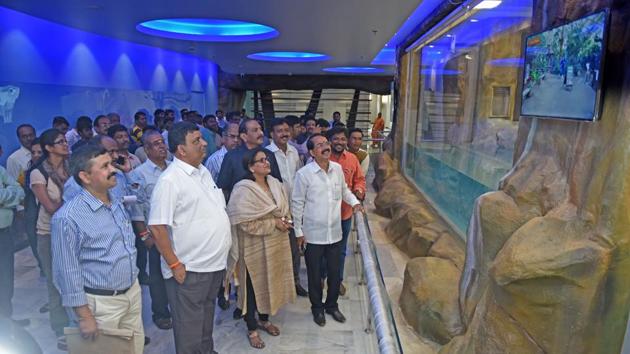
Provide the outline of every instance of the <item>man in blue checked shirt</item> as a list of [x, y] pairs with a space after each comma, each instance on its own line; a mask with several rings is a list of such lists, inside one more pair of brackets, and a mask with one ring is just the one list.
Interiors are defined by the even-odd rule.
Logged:
[[144, 341], [144, 332], [141, 315], [142, 309], [141, 292], [137, 277], [135, 238], [130, 219], [120, 199], [115, 197], [111, 190], [117, 183], [117, 171], [112, 162], [112, 158], [104, 148], [97, 144], [88, 144], [73, 152], [70, 161], [70, 169], [73, 177], [82, 188], [80, 192], [55, 213], [52, 222], [53, 278], [62, 298], [63, 305], [73, 309], [77, 317], [81, 334], [86, 339], [92, 339], [98, 336], [98, 327], [133, 330], [135, 354], [143, 353]]

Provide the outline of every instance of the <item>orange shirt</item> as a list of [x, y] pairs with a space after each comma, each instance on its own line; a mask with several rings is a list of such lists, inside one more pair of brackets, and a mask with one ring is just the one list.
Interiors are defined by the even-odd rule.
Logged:
[[[337, 157], [336, 155], [331, 153], [330, 160], [340, 164], [344, 173], [345, 181], [349, 189], [353, 192], [358, 190], [365, 193], [366, 189], [366, 181], [359, 162], [356, 156], [349, 152], [344, 150], [344, 152]], [[352, 217], [352, 207], [348, 204], [342, 201], [341, 214], [341, 219], [346, 220]]]
[[373, 139], [376, 139], [381, 138], [380, 135], [384, 130], [384, 120], [382, 117], [378, 117], [375, 121], [373, 125], [371, 135]]

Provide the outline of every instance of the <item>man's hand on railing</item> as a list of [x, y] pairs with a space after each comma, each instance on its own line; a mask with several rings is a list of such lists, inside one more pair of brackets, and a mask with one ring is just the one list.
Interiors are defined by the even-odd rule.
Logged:
[[363, 205], [359, 204], [355, 204], [357, 205], [353, 206], [353, 211], [354, 213], [358, 212], [365, 213], [365, 211]]

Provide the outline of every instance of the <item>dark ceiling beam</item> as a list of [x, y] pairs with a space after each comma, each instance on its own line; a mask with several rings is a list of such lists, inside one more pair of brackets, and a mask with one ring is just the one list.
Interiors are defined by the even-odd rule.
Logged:
[[385, 95], [390, 94], [390, 84], [393, 79], [393, 76], [357, 76], [335, 75], [255, 75], [247, 74], [243, 75], [220, 72], [219, 77], [219, 87], [234, 90], [254, 90], [261, 91], [286, 89], [293, 90], [347, 89], [352, 89], [370, 92], [371, 93]]

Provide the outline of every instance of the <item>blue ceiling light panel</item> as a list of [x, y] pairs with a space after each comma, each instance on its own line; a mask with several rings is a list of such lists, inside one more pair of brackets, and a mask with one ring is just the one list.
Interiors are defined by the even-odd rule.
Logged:
[[319, 53], [304, 52], [286, 51], [274, 51], [270, 52], [264, 52], [254, 53], [247, 56], [248, 59], [261, 61], [282, 62], [312, 62], [329, 60], [331, 57], [327, 55]]
[[237, 42], [254, 41], [270, 39], [278, 36], [279, 32], [272, 27], [260, 24], [233, 20], [218, 19], [173, 18], [175, 19], [161, 19], [146, 21], [137, 25], [136, 29], [141, 32], [149, 35], [174, 39], [214, 42]]
[[326, 72], [341, 73], [354, 73], [365, 74], [382, 73], [385, 71], [379, 68], [359, 66], [346, 66], [342, 67], [333, 67], [321, 69]]

